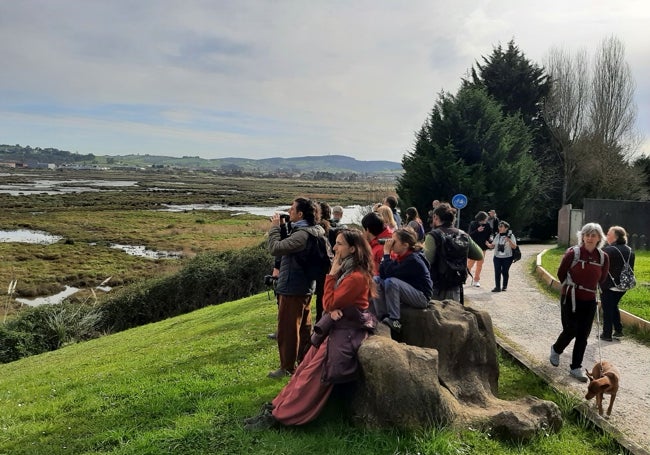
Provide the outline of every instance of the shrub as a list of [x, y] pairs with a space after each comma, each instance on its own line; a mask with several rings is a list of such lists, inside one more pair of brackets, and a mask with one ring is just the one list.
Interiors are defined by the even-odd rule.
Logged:
[[0, 325], [0, 362], [5, 363], [27, 356], [54, 350], [66, 344], [82, 341], [99, 336], [101, 332], [119, 331], [157, 321], [188, 312], [210, 305], [234, 300], [261, 292], [265, 288], [263, 277], [271, 271], [274, 262], [263, 244], [255, 247], [234, 251], [201, 254], [190, 260], [182, 270], [174, 275], [139, 282], [123, 289], [98, 306], [81, 303], [65, 302], [61, 304], [43, 305], [22, 311], [14, 318]]
[[200, 254], [193, 258], [177, 274], [167, 277], [148, 280], [129, 287], [111, 297], [101, 305], [103, 315], [103, 329], [109, 331], [118, 331], [161, 320], [211, 305], [238, 299], [260, 292], [264, 289], [263, 276], [269, 273], [273, 265], [272, 259], [264, 245], [240, 250]]

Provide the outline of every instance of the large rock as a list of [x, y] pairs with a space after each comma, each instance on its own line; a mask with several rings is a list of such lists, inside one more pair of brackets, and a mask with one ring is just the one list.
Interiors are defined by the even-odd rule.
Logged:
[[561, 414], [555, 403], [531, 397], [512, 402], [496, 399], [499, 373], [495, 339], [489, 314], [447, 300], [442, 302], [432, 301], [427, 309], [419, 310], [402, 307], [402, 334], [399, 340], [390, 339], [390, 330], [382, 324], [379, 336], [369, 337], [358, 352], [363, 375], [352, 408], [356, 421], [370, 427], [396, 427], [406, 429], [424, 428], [436, 425], [471, 425], [491, 429], [493, 434], [502, 438], [520, 441], [530, 439], [541, 430], [556, 431], [562, 426]]

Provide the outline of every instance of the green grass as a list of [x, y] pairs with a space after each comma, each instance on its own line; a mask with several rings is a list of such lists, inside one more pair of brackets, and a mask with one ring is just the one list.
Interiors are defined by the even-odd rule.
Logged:
[[[612, 454], [621, 452], [614, 442], [579, 421], [565, 425], [559, 434], [541, 434], [531, 445], [507, 444], [492, 439], [487, 431], [436, 429], [410, 433], [393, 430], [376, 431], [354, 428], [334, 400], [316, 421], [303, 427], [252, 433], [243, 431], [242, 419], [255, 414], [260, 404], [273, 398], [285, 383], [266, 378], [266, 373], [277, 366], [277, 347], [265, 336], [274, 329], [277, 306], [264, 294], [207, 308], [192, 313], [0, 366], [0, 454], [250, 454], [305, 454], [325, 452], [335, 454]], [[500, 393], [508, 400], [528, 394], [555, 399], [559, 398], [537, 378], [507, 359], [501, 359]], [[567, 414], [571, 413], [572, 404], [566, 406]]]

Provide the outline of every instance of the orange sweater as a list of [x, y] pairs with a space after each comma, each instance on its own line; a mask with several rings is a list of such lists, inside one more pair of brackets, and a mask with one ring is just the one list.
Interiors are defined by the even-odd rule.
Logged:
[[336, 290], [335, 287], [337, 277], [327, 274], [324, 287], [323, 306], [325, 311], [330, 312], [336, 309], [342, 309], [351, 306], [355, 306], [361, 310], [366, 310], [369, 306], [369, 285], [364, 274], [359, 271], [354, 271], [344, 278]]

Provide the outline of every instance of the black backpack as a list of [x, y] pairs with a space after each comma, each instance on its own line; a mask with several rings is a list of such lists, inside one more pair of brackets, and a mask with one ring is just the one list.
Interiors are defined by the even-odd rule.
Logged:
[[467, 263], [470, 241], [469, 235], [463, 231], [458, 229], [452, 228], [445, 230], [438, 228], [428, 233], [433, 236], [436, 243], [436, 256], [431, 266], [431, 274], [434, 285], [438, 290], [446, 290], [461, 286], [465, 283], [468, 275]]
[[309, 234], [306, 248], [295, 256], [298, 263], [305, 271], [306, 275], [309, 280], [316, 280], [327, 274], [330, 270], [334, 255], [329, 242], [326, 236], [316, 236]]

